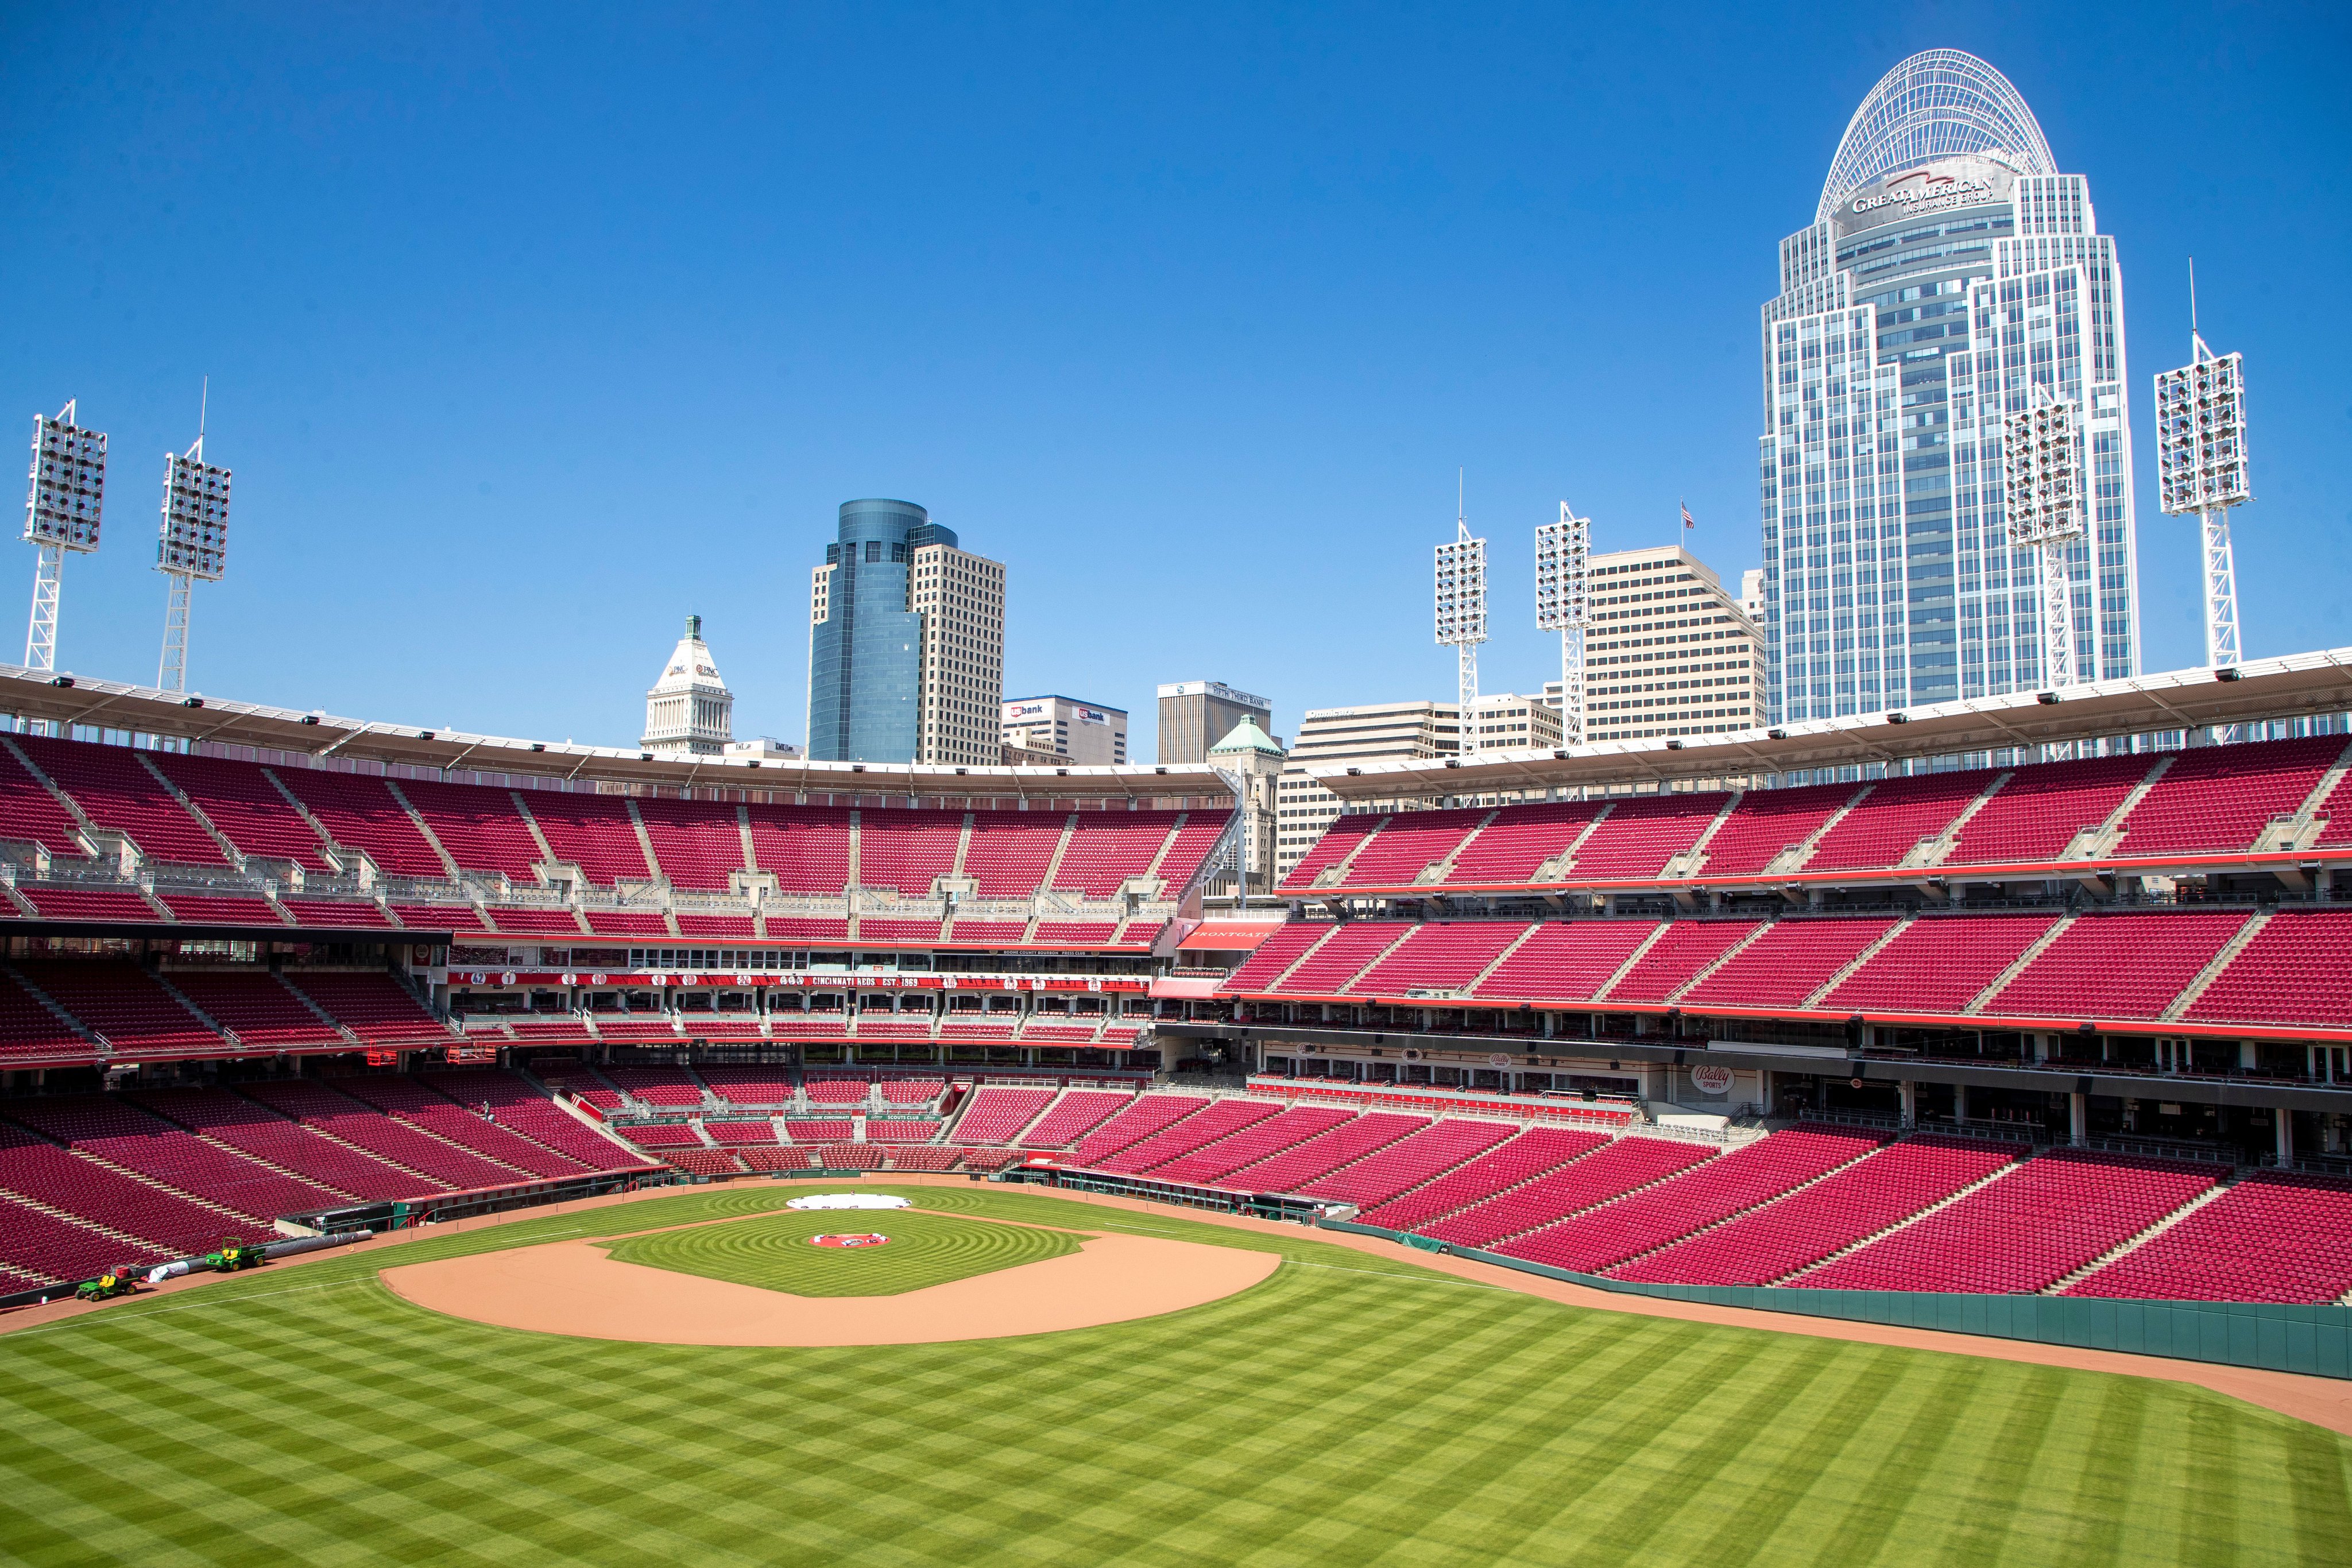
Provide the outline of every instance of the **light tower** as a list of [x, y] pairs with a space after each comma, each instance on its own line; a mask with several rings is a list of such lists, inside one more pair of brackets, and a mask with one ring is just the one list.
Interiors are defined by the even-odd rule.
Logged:
[[231, 471], [204, 463], [204, 422], [200, 414], [200, 434], [184, 455], [166, 454], [166, 469], [156, 569], [167, 575], [169, 585], [166, 619], [157, 684], [164, 691], [184, 691], [193, 580], [216, 581], [224, 575], [230, 495]]
[[2069, 549], [2085, 532], [2080, 440], [2074, 402], [2057, 397], [2045, 383], [2035, 383], [2029, 407], [2007, 417], [2003, 448], [2007, 531], [2012, 545], [2041, 549], [2042, 606], [2044, 680], [2054, 690], [2074, 685], [2074, 638]]
[[69, 400], [57, 417], [36, 415], [26, 517], [22, 538], [37, 546], [37, 570], [24, 664], [29, 669], [54, 672], [63, 557], [66, 552], [94, 553], [100, 541], [107, 444], [106, 434], [77, 426], [77, 400]]
[[1478, 750], [1475, 708], [1477, 697], [1476, 646], [1487, 639], [1486, 604], [1486, 539], [1469, 535], [1457, 481], [1457, 534], [1453, 541], [1435, 546], [1435, 643], [1456, 648], [1458, 662], [1458, 697], [1460, 707], [1460, 752], [1468, 753]]
[[1585, 634], [1590, 602], [1588, 570], [1591, 520], [1574, 515], [1567, 502], [1560, 503], [1559, 521], [1538, 526], [1536, 531], [1537, 580], [1537, 618], [1539, 631], [1559, 631], [1561, 641], [1561, 722], [1563, 745], [1574, 746], [1583, 741]]
[[2215, 356], [2194, 327], [2192, 304], [2192, 363], [2155, 376], [2160, 508], [2170, 516], [2198, 515], [2201, 523], [2206, 664], [2210, 668], [2235, 666], [2242, 659], [2235, 605], [2234, 566], [2227, 509], [2251, 499], [2247, 467], [2242, 353]]

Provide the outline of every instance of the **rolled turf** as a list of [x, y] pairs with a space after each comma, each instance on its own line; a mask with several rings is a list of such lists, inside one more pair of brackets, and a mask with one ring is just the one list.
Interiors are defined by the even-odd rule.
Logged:
[[794, 1189], [770, 1183], [550, 1218], [230, 1279], [0, 1338], [0, 1557], [33, 1563], [852, 1563], [871, 1565], [1783, 1563], [2340, 1563], [2352, 1534], [2352, 1446], [2326, 1431], [2185, 1385], [1565, 1307], [1284, 1232], [1263, 1235], [991, 1189], [901, 1188], [924, 1207], [1276, 1250], [1288, 1262], [1263, 1284], [1210, 1306], [1099, 1329], [1013, 1339], [884, 1348], [758, 1350], [617, 1344], [482, 1327], [407, 1306], [373, 1279], [383, 1263], [767, 1211]]

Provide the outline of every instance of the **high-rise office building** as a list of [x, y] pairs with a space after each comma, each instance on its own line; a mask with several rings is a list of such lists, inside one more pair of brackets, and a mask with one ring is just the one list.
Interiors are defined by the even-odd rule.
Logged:
[[1083, 765], [1124, 766], [1129, 759], [1127, 747], [1129, 715], [1123, 710], [1053, 695], [1005, 701], [1002, 707], [1001, 743], [1003, 747], [1051, 755], [1058, 760]]
[[726, 755], [732, 742], [731, 721], [732, 696], [715, 667], [715, 660], [701, 633], [701, 617], [691, 614], [686, 618], [685, 632], [654, 686], [646, 694], [646, 719], [640, 744], [643, 750], [660, 755]]
[[1307, 711], [1276, 783], [1275, 873], [1278, 883], [1342, 811], [1339, 799], [1308, 776], [1308, 769], [1435, 758], [1456, 754], [1460, 748], [1461, 710], [1456, 705], [1423, 700]]
[[1243, 722], [1250, 722], [1270, 734], [1273, 728], [1271, 701], [1212, 681], [1191, 681], [1160, 685], [1156, 755], [1158, 764], [1199, 763], [1206, 759], [1207, 752]]
[[2084, 176], [2061, 172], [2032, 112], [2000, 71], [1964, 52], [1937, 48], [1905, 59], [1871, 89], [1841, 141], [1811, 224], [1780, 244], [1780, 293], [1762, 308], [1765, 431], [1759, 443], [1769, 719], [1828, 717], [2032, 688], [2042, 681], [2038, 551], [2011, 548], [2004, 528], [2000, 435], [2004, 415], [2026, 408], [2038, 383], [2079, 405], [2092, 528], [2071, 557], [2077, 671], [2095, 679], [2131, 675], [2138, 667], [2136, 556], [2122, 293], [2113, 239], [2098, 233]]
[[814, 759], [993, 766], [1000, 757], [1005, 567], [960, 549], [955, 532], [931, 522], [923, 507], [904, 501], [864, 498], [840, 506], [837, 541], [826, 548], [826, 564], [813, 570], [808, 755]]
[[[1589, 561], [1591, 617], [1586, 632], [1584, 738], [1588, 741], [1713, 735], [1760, 727], [1765, 696], [1761, 639], [1748, 611], [1704, 562], [1679, 546], [1592, 555]], [[1557, 708], [1559, 682], [1546, 684], [1546, 699]]]

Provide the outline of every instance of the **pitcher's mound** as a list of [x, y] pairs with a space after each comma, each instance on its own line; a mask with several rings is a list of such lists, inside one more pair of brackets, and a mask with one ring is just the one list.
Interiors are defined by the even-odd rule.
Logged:
[[893, 1295], [814, 1298], [618, 1260], [589, 1240], [570, 1240], [384, 1269], [379, 1276], [394, 1292], [420, 1307], [497, 1326], [582, 1337], [656, 1343], [742, 1346], [841, 1346], [920, 1343], [1012, 1336], [1090, 1327], [1150, 1317], [1220, 1300], [1260, 1282], [1279, 1266], [1277, 1254], [1113, 1233], [1091, 1238], [1066, 1255]]

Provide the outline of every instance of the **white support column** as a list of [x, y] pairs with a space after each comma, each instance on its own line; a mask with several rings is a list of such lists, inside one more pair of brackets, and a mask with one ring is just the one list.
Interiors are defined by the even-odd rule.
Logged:
[[166, 617], [157, 684], [160, 690], [177, 692], [185, 691], [185, 671], [193, 579], [185, 573], [169, 573]]
[[2294, 1156], [2293, 1124], [2293, 1112], [2285, 1107], [2276, 1107], [2272, 1112], [2274, 1129], [2275, 1157], [2277, 1165], [2283, 1167], [2292, 1166]]
[[2074, 684], [2074, 652], [2071, 580], [2067, 542], [2052, 542], [2042, 546], [2042, 557], [2044, 684], [2049, 689], [2062, 690]]
[[2233, 556], [2227, 509], [2209, 508], [2200, 514], [2203, 543], [2203, 600], [2206, 664], [2209, 668], [2231, 667], [2242, 663], [2236, 610]]
[[1906, 1131], [1916, 1129], [1917, 1123], [1917, 1108], [1916, 1082], [1906, 1079], [1899, 1082], [1900, 1121], [1902, 1128]]
[[29, 670], [54, 672], [63, 552], [62, 547], [44, 543], [38, 549], [25, 663]]
[[2087, 1142], [2087, 1094], [2080, 1092], [2069, 1092], [2069, 1111], [2070, 1142], [2074, 1146], [2084, 1146]]

